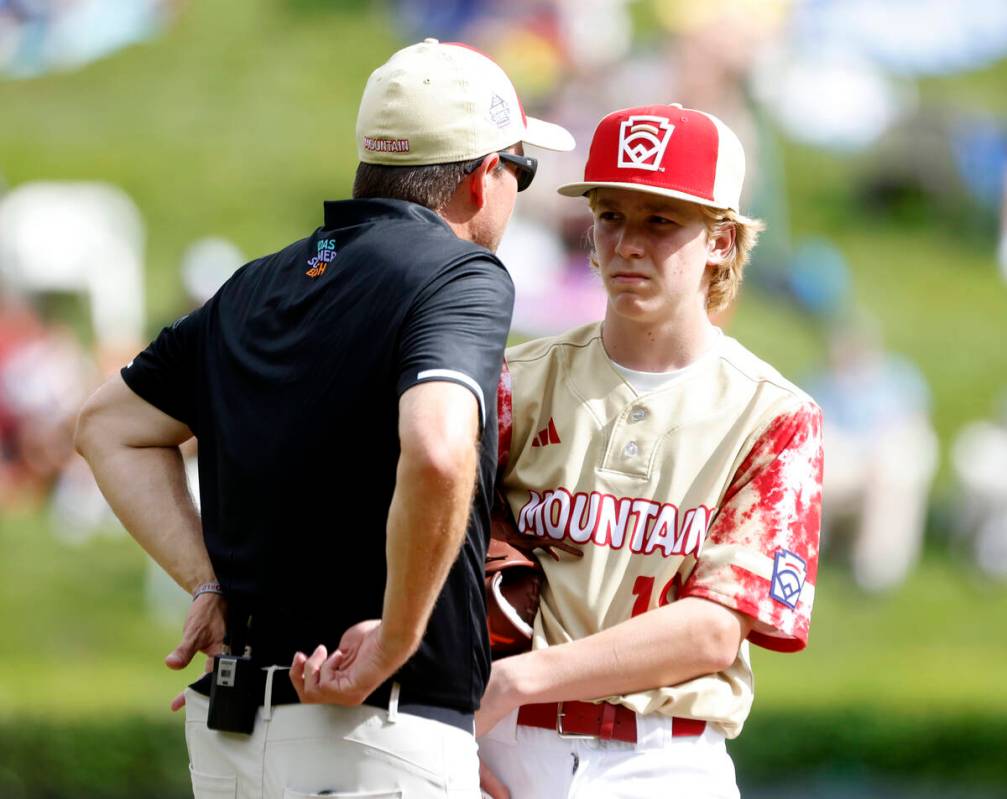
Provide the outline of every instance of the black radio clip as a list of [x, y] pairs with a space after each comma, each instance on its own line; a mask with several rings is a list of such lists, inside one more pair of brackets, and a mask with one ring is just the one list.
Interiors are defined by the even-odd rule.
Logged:
[[[251, 647], [246, 645], [241, 656], [232, 655], [230, 647], [225, 646], [225, 653], [214, 657], [207, 723], [208, 729], [249, 735], [253, 732], [257, 711], [263, 700], [264, 683], [262, 670], [252, 660]], [[250, 617], [246, 623], [246, 632], [251, 621]]]

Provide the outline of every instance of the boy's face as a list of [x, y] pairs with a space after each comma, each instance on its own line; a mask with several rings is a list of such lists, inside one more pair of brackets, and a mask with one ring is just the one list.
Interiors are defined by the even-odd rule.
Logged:
[[709, 277], [706, 265], [716, 260], [713, 241], [709, 239], [703, 213], [695, 203], [631, 190], [602, 188], [595, 191], [591, 204], [595, 219], [593, 232], [596, 255], [609, 300], [610, 311], [643, 322], [655, 322], [675, 318], [681, 308], [704, 309]]

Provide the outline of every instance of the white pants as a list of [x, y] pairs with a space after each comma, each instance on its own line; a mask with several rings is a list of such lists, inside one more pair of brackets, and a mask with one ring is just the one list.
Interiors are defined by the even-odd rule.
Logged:
[[516, 725], [516, 711], [479, 740], [479, 751], [483, 760], [510, 790], [512, 799], [726, 799], [739, 799], [733, 763], [727, 752], [723, 735], [708, 727], [701, 736], [671, 737], [671, 719], [655, 715], [637, 716], [637, 742], [603, 741], [595, 739], [562, 739], [555, 731]]
[[[206, 727], [208, 698], [191, 690], [186, 690], [186, 737], [195, 799], [299, 799], [316, 796], [422, 799], [479, 799], [478, 760], [474, 736], [454, 726], [401, 712], [390, 722], [388, 710], [368, 706], [348, 707], [291, 704], [259, 709], [253, 735], [217, 732]], [[286, 679], [285, 671], [276, 676]]]

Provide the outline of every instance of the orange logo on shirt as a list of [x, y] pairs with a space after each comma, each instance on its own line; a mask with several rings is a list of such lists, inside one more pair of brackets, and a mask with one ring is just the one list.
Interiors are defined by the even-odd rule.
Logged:
[[305, 274], [312, 278], [317, 278], [326, 272], [327, 264], [335, 258], [337, 253], [336, 248], [336, 241], [333, 239], [323, 239], [318, 241], [317, 246], [317, 255], [308, 260], [308, 264], [310, 268]]

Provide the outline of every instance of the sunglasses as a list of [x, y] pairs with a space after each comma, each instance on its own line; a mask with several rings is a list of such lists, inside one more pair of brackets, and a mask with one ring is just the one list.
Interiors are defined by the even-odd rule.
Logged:
[[[501, 161], [515, 167], [515, 174], [517, 181], [517, 191], [522, 192], [530, 186], [536, 174], [537, 168], [537, 158], [524, 156], [508, 152], [498, 152], [497, 154]], [[464, 170], [467, 175], [472, 172], [485, 160], [484, 156], [469, 163]]]

